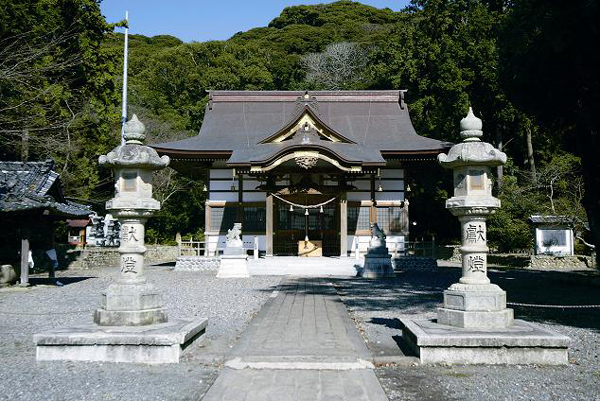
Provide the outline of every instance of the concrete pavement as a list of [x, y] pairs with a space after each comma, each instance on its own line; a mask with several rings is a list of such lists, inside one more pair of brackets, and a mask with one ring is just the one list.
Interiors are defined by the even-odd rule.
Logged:
[[204, 398], [205, 401], [228, 400], [337, 400], [380, 401], [388, 400], [374, 372], [370, 354], [354, 325], [345, 307], [327, 279], [311, 278], [295, 278], [286, 280], [272, 295], [256, 317], [251, 322], [247, 330], [227, 358], [224, 369]]

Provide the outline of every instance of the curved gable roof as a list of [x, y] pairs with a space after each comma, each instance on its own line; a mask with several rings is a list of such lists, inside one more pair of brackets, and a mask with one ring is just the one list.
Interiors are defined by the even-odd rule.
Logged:
[[[386, 154], [435, 154], [447, 149], [452, 144], [417, 135], [411, 122], [407, 107], [403, 99], [403, 91], [316, 91], [312, 92], [292, 91], [215, 91], [210, 93], [210, 100], [200, 132], [197, 136], [179, 141], [151, 145], [160, 153], [177, 157], [209, 157], [216, 154], [229, 155], [235, 152], [248, 161], [266, 153], [264, 148], [274, 144], [260, 144], [264, 141], [292, 126], [298, 115], [298, 99], [307, 94], [317, 104], [304, 105], [322, 124], [357, 146], [355, 153], [360, 154], [360, 146]], [[236, 158], [238, 162], [244, 161]]]

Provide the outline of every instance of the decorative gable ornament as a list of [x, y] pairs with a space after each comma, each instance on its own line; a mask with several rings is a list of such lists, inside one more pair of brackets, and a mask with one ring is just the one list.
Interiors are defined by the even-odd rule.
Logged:
[[312, 156], [308, 156], [304, 155], [306, 156], [299, 156], [295, 157], [295, 163], [300, 167], [307, 170], [312, 168], [315, 167], [319, 159], [318, 157]]
[[340, 143], [354, 144], [356, 143], [335, 130], [322, 120], [312, 106], [305, 104], [295, 115], [290, 121], [274, 133], [259, 142], [259, 144], [263, 144], [280, 143], [284, 141], [295, 140], [299, 133], [302, 138], [302, 131], [310, 132], [315, 141], [320, 141]]

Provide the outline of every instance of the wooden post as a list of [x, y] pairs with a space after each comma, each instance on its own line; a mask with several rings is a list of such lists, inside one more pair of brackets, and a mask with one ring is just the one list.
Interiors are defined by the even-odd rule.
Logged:
[[256, 237], [255, 235], [254, 240], [253, 259], [257, 260], [258, 258], [259, 260], [259, 240], [257, 236]]
[[27, 229], [23, 229], [21, 236], [22, 236], [21, 243], [21, 265], [20, 286], [23, 287], [29, 286], [29, 264], [28, 266], [29, 258], [30, 245], [29, 240], [29, 233]]
[[340, 233], [341, 231], [340, 240], [340, 257], [347, 257], [348, 247], [348, 235], [347, 223], [348, 225], [347, 217], [348, 213], [347, 204], [347, 197], [345, 193], [341, 198], [340, 203]]
[[269, 194], [266, 198], [266, 256], [273, 256], [273, 216], [274, 211], [273, 202], [273, 196]]
[[370, 187], [371, 197], [370, 218], [370, 223], [374, 223], [377, 221], [375, 205], [376, 204], [375, 195], [375, 175], [371, 173]]
[[[242, 233], [243, 233], [245, 224], [244, 220], [243, 203], [243, 175], [239, 173], [238, 178], [238, 196], [237, 217], [237, 221], [241, 223], [242, 223]], [[243, 234], [239, 237], [242, 238]]]
[[22, 131], [21, 144], [21, 161], [26, 161], [28, 160], [29, 152], [29, 131], [25, 129]]
[[212, 230], [212, 208], [206, 200], [205, 205], [205, 227], [204, 234], [205, 232], [204, 238], [205, 244], [205, 255], [210, 256], [217, 256], [213, 253], [210, 248], [210, 236], [206, 234], [206, 232]]

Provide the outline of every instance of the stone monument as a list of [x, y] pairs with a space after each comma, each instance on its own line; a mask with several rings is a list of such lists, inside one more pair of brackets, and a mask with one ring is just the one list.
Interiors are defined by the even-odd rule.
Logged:
[[241, 238], [242, 232], [242, 223], [234, 223], [234, 227], [228, 230], [228, 234], [226, 236], [226, 247], [222, 256], [220, 266], [217, 275], [218, 278], [242, 278], [249, 277], [249, 273], [247, 263], [247, 256], [243, 246], [243, 242]]
[[110, 285], [101, 298], [101, 307], [95, 311], [93, 318], [94, 324], [63, 328], [35, 335], [34, 340], [37, 346], [37, 360], [70, 360], [157, 363], [178, 362], [182, 351], [203, 333], [207, 324], [207, 319], [168, 319], [159, 293], [152, 283], [148, 282], [144, 273], [144, 256], [146, 249], [144, 245], [145, 223], [160, 207], [160, 203], [152, 198], [152, 171], [164, 168], [169, 164], [169, 158], [165, 156], [159, 157], [155, 150], [143, 145], [145, 126], [134, 116], [124, 126], [125, 143], [99, 159], [99, 164], [112, 168], [115, 174], [115, 197], [106, 203], [106, 208], [114, 214], [121, 223], [119, 254], [121, 261], [120, 274], [117, 282]]
[[404, 340], [417, 352], [424, 363], [467, 363], [562, 364], [567, 363], [567, 348], [569, 339], [526, 322], [513, 319], [513, 310], [506, 308], [506, 293], [498, 286], [491, 283], [487, 275], [487, 236], [486, 223], [487, 217], [500, 207], [500, 200], [492, 196], [491, 168], [506, 163], [506, 154], [479, 139], [483, 134], [481, 121], [469, 108], [469, 114], [460, 122], [462, 142], [452, 147], [447, 154], [440, 154], [437, 159], [443, 167], [450, 168], [454, 170], [454, 196], [446, 201], [446, 208], [460, 220], [462, 243], [460, 249], [462, 260], [462, 277], [444, 292], [444, 304], [438, 309], [437, 322], [402, 319]]
[[391, 256], [388, 251], [386, 243], [386, 234], [380, 229], [376, 223], [371, 223], [371, 237], [367, 251], [364, 257], [364, 263], [361, 275], [362, 277], [371, 279], [395, 277], [394, 271], [391, 260]]

